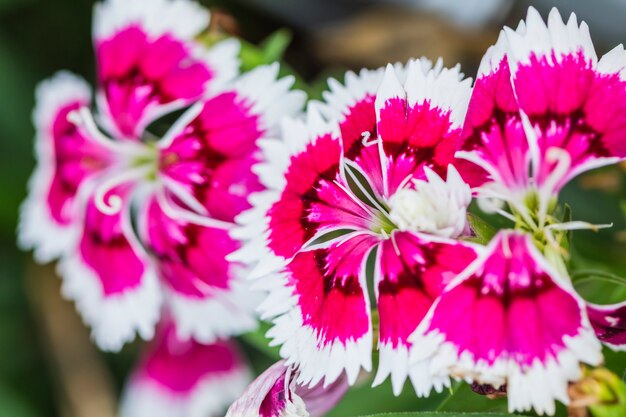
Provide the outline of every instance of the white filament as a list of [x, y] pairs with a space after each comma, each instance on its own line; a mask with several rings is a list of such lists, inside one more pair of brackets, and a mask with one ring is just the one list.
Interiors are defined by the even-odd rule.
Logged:
[[133, 156], [144, 155], [150, 155], [150, 148], [139, 142], [131, 141], [116, 141], [104, 134], [98, 127], [89, 108], [85, 107], [81, 107], [80, 109], [70, 112], [67, 117], [68, 121], [83, 129], [90, 139], [113, 151]]
[[231, 223], [225, 222], [201, 215], [177, 206], [171, 202], [169, 198], [165, 194], [164, 189], [161, 187], [156, 193], [157, 200], [161, 209], [166, 215], [168, 217], [176, 221], [183, 223], [190, 223], [206, 227], [217, 228], [225, 230], [230, 230], [234, 226]]
[[143, 178], [150, 172], [150, 167], [141, 167], [136, 169], [124, 170], [119, 174], [110, 177], [98, 185], [94, 191], [94, 203], [97, 209], [102, 213], [106, 215], [115, 215], [121, 211], [123, 204], [123, 200], [118, 194], [113, 194], [107, 195], [115, 188], [123, 184], [133, 182]]
[[551, 195], [556, 188], [559, 182], [563, 180], [565, 176], [569, 171], [571, 167], [571, 156], [567, 151], [561, 148], [551, 147], [546, 152], [546, 158], [547, 162], [555, 162], [556, 164], [542, 185], [542, 190], [539, 191], [539, 227], [544, 227], [546, 218]]

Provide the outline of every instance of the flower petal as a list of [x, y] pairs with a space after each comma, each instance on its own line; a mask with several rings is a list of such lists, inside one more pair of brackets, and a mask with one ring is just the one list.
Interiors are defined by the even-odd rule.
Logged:
[[377, 140], [375, 104], [376, 92], [382, 79], [383, 72], [381, 68], [375, 70], [361, 70], [358, 75], [351, 72], [345, 74], [345, 86], [333, 79], [328, 80], [330, 90], [323, 93], [325, 104], [321, 109], [329, 120], [338, 120], [344, 158], [366, 178], [369, 185], [378, 196], [383, 196], [383, 182], [381, 160], [376, 142]]
[[554, 399], [568, 404], [567, 386], [569, 382], [580, 378], [579, 361], [597, 366], [602, 360], [601, 347], [587, 318], [584, 303], [576, 294], [567, 280], [552, 268], [537, 250], [529, 235], [503, 230], [493, 240], [481, 256], [453, 281], [430, 310], [426, 319], [409, 339], [414, 344], [411, 353], [412, 373], [425, 380], [449, 375], [497, 387], [507, 384], [509, 411], [522, 411], [534, 408], [537, 413], [555, 414]]
[[277, 271], [292, 257], [307, 244], [324, 235], [344, 229], [351, 230], [369, 228], [373, 221], [372, 211], [353, 195], [348, 186], [341, 163], [342, 157], [341, 144], [338, 139], [338, 127], [333, 123], [326, 123], [317, 107], [310, 106], [307, 114], [308, 118], [306, 123], [296, 120], [284, 120], [282, 140], [266, 140], [261, 143], [264, 161], [255, 168], [268, 190], [250, 197], [255, 207], [237, 220], [242, 226], [234, 233], [246, 242], [235, 258], [253, 266], [252, 277], [260, 276]]
[[98, 64], [98, 76], [101, 89], [98, 99], [106, 127], [119, 138], [140, 139], [146, 126], [157, 118], [174, 109], [182, 108], [201, 97], [208, 89], [237, 75], [237, 59], [238, 45], [230, 41], [213, 51], [207, 52], [194, 38], [208, 26], [209, 12], [196, 3], [186, 0], [158, 0], [147, 2], [139, 0], [109, 0], [96, 5], [94, 16], [94, 41]]
[[605, 344], [611, 348], [619, 351], [626, 350], [626, 301], [611, 305], [605, 305], [587, 304], [587, 311], [591, 324], [595, 331], [597, 337]]
[[[556, 8], [552, 9], [546, 25], [535, 9], [530, 8], [526, 21], [526, 30], [522, 32], [507, 31], [509, 50], [508, 54], [511, 65], [515, 91], [521, 111], [528, 117], [529, 127], [528, 138], [534, 142], [539, 154], [534, 174], [538, 186], [545, 186], [549, 188], [546, 192], [557, 191], [576, 175], [587, 170], [616, 162], [626, 156], [623, 131], [626, 124], [626, 82], [620, 76], [620, 71], [615, 69], [608, 72], [599, 70], [596, 56], [587, 26], [583, 21], [579, 26], [573, 13], [565, 24]], [[552, 174], [562, 162], [549, 154], [553, 148], [565, 151], [568, 163], [566, 172], [561, 178], [551, 179]], [[626, 56], [621, 54], [622, 65], [626, 62]]]
[[120, 417], [202, 417], [223, 415], [223, 410], [242, 393], [250, 379], [249, 370], [236, 344], [231, 341], [220, 341], [207, 345], [191, 340], [182, 340], [177, 336], [175, 327], [167, 322], [161, 324], [155, 338], [148, 346], [132, 375], [125, 390], [120, 413]]
[[389, 64], [377, 94], [376, 103], [377, 128], [385, 158], [383, 162], [383, 176], [385, 180], [385, 197], [391, 196], [407, 181], [414, 178], [423, 179], [425, 175], [423, 170], [426, 166], [445, 178], [448, 164], [455, 162], [454, 155], [461, 131], [461, 124], [464, 117], [471, 90], [471, 79], [463, 79], [458, 66], [451, 69], [443, 68], [440, 61], [433, 67], [430, 61], [423, 59], [418, 61], [410, 61], [407, 67], [405, 85], [401, 84], [397, 71]]
[[506, 38], [502, 33], [495, 45], [489, 48], [482, 60], [470, 101], [464, 125], [460, 151], [456, 153], [457, 157], [466, 159], [481, 167], [484, 171], [477, 170], [469, 176], [464, 175], [464, 179], [475, 187], [487, 181], [495, 181], [504, 185], [509, 192], [524, 190], [529, 184], [529, 167], [531, 158], [530, 151], [518, 105], [511, 82], [511, 73], [508, 60], [505, 54], [507, 46]]
[[531, 185], [537, 187], [544, 200], [548, 200], [575, 176], [587, 170], [614, 163], [626, 157], [626, 150], [622, 133], [626, 124], [626, 81], [623, 74], [626, 63], [626, 54], [621, 47], [616, 48], [598, 62], [587, 25], [583, 22], [579, 25], [573, 13], [565, 24], [556, 9], [552, 9], [546, 25], [536, 10], [530, 7], [526, 21], [521, 21], [517, 30], [505, 29], [496, 43], [483, 58], [466, 119], [462, 149], [456, 156], [471, 160], [487, 172], [465, 180], [476, 185], [489, 180], [499, 182], [503, 187], [500, 193], [527, 189]]
[[345, 378], [340, 378], [328, 387], [323, 387], [321, 383], [311, 388], [295, 383], [297, 372], [291, 367], [286, 366], [284, 361], [279, 361], [264, 372], [250, 385], [244, 393], [228, 410], [226, 417], [279, 417], [287, 415], [297, 410], [304, 415], [312, 417], [322, 417], [335, 406], [347, 391], [349, 386]]
[[321, 247], [298, 253], [288, 264], [282, 274], [265, 278], [268, 285], [271, 278], [273, 290], [259, 309], [267, 317], [274, 317], [274, 327], [266, 334], [273, 339], [273, 344], [282, 344], [280, 355], [287, 359], [287, 364], [296, 364], [300, 371], [298, 382], [315, 384], [323, 378], [326, 385], [334, 382], [345, 370], [350, 384], [354, 383], [360, 369], [371, 370], [372, 331], [369, 300], [365, 278], [365, 264], [369, 254], [379, 240], [376, 236], [365, 233], [352, 233]]
[[289, 77], [278, 79], [278, 65], [257, 68], [239, 79], [231, 89], [208, 99], [197, 108], [192, 108], [181, 119], [191, 118], [188, 122], [173, 128], [166, 136], [161, 144], [161, 173], [169, 179], [177, 183], [205, 209], [208, 215], [219, 220], [232, 222], [236, 216], [250, 207], [247, 196], [264, 189], [252, 168], [259, 160], [259, 141], [276, 133], [279, 119], [296, 113], [300, 110], [303, 98], [300, 92], [289, 91], [294, 79]]
[[[439, 296], [446, 285], [460, 272], [475, 259], [476, 253], [473, 247], [458, 241], [437, 238], [427, 235], [408, 232], [393, 232], [391, 238], [383, 241], [378, 250], [375, 269], [378, 311], [380, 320], [379, 331], [379, 348], [380, 353], [379, 366], [374, 385], [381, 384], [390, 373], [395, 395], [399, 395], [408, 374], [408, 352], [412, 348], [408, 338], [423, 320], [433, 303]], [[430, 387], [421, 387], [414, 381], [416, 392], [425, 396]], [[450, 381], [446, 379], [437, 387], [439, 392]]]
[[29, 194], [22, 208], [19, 229], [19, 244], [25, 249], [35, 249], [35, 258], [41, 262], [47, 262], [62, 255], [75, 241], [79, 231], [80, 215], [77, 197], [80, 188], [89, 179], [107, 167], [111, 161], [110, 151], [95, 141], [67, 118], [71, 112], [90, 105], [91, 95], [89, 87], [82, 79], [68, 72], [60, 72], [50, 79], [41, 83], [37, 89], [36, 96], [37, 105], [33, 114], [33, 120], [37, 133], [35, 145], [36, 150], [37, 166], [29, 182]]
[[78, 309], [86, 323], [92, 327], [92, 336], [100, 348], [106, 350], [119, 350], [125, 342], [133, 340], [136, 332], [144, 339], [151, 339], [154, 334], [154, 327], [159, 318], [161, 303], [161, 290], [155, 273], [146, 254], [134, 235], [129, 214], [131, 189], [130, 185], [122, 185], [111, 190], [104, 196], [105, 200], [118, 197], [122, 200], [121, 210], [114, 214], [105, 214], [100, 211], [95, 202], [94, 196], [91, 196], [86, 204], [81, 235], [76, 247], [62, 259], [58, 267], [63, 280], [62, 292], [65, 296], [75, 301]]
[[228, 228], [218, 224], [212, 226], [210, 222], [203, 223], [201, 217], [196, 224], [190, 219], [170, 217], [163, 209], [157, 199], [152, 199], [147, 205], [143, 218], [143, 233], [145, 241], [155, 259], [156, 267], [163, 282], [167, 301], [171, 310], [172, 318], [176, 322], [179, 335], [184, 338], [192, 337], [201, 343], [210, 343], [217, 339], [255, 329], [256, 323], [254, 310], [258, 302], [244, 278], [245, 271], [242, 265], [226, 260], [227, 255], [238, 248], [240, 244], [229, 236]]

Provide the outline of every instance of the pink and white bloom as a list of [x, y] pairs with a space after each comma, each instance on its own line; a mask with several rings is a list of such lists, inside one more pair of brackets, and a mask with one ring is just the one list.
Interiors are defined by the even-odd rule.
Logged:
[[489, 48], [481, 63], [464, 125], [461, 149], [456, 156], [472, 161], [480, 169], [465, 178], [473, 184], [478, 198], [491, 201], [496, 207], [506, 203], [514, 214], [530, 228], [542, 228], [550, 224], [550, 215], [555, 206], [558, 193], [568, 181], [585, 171], [617, 162], [626, 157], [626, 144], [623, 140], [626, 104], [626, 53], [621, 44], [598, 60], [586, 24], [578, 24], [574, 13], [565, 24], [556, 8], [551, 11], [547, 25], [535, 9], [530, 7], [526, 22], [522, 21], [515, 31], [505, 27], [495, 45]]
[[[370, 371], [372, 366], [373, 329], [368, 281], [372, 281], [378, 311], [380, 363], [374, 384], [379, 384], [391, 374], [394, 392], [399, 393], [408, 375], [408, 337], [420, 322], [445, 285], [475, 258], [474, 247], [455, 239], [467, 232], [466, 210], [471, 198], [470, 190], [452, 164], [470, 92], [470, 80], [463, 79], [458, 67], [450, 69], [424, 59], [410, 62], [406, 67], [346, 74], [345, 86], [332, 79], [324, 103], [311, 103], [306, 121], [292, 120], [285, 122], [282, 140], [267, 140], [262, 142], [266, 162], [260, 163], [256, 169], [268, 190], [250, 197], [256, 207], [239, 217], [241, 228], [232, 232], [247, 243], [230, 258], [253, 265], [251, 276], [258, 278], [256, 285], [270, 293], [260, 308], [263, 318], [273, 320], [274, 326], [268, 333], [289, 365], [298, 366], [298, 383], [317, 385], [322, 379], [327, 386], [345, 373], [350, 384], [354, 383], [361, 369]], [[367, 263], [373, 263], [374, 276], [367, 273]], [[436, 388], [443, 389], [445, 380]]]
[[[28, 198], [24, 204], [19, 229], [20, 246], [35, 250], [35, 259], [44, 262], [59, 258], [64, 294], [75, 301], [100, 348], [117, 350], [138, 333], [143, 339], [151, 339], [164, 302], [169, 305], [180, 336], [208, 342], [255, 327], [254, 302], [243, 279], [246, 270], [241, 263], [225, 261], [225, 256], [239, 248], [239, 243], [228, 236], [236, 215], [249, 208], [247, 194], [264, 188], [251, 168], [261, 155], [256, 142], [276, 134], [279, 118], [297, 113], [304, 101], [301, 92], [290, 92], [291, 78], [277, 80], [278, 65], [262, 67], [238, 77], [238, 44], [234, 39], [221, 42], [207, 50], [194, 39], [208, 24], [208, 12], [189, 0], [110, 0], [96, 5], [94, 17], [94, 43], [98, 67], [97, 110], [92, 116], [90, 88], [81, 78], [63, 71], [39, 86], [35, 112], [37, 167], [31, 179]], [[181, 118], [160, 138], [147, 126], [161, 123], [160, 117], [174, 110], [187, 108]]]
[[536, 247], [529, 234], [511, 231], [501, 231], [471, 265], [452, 281], [434, 304], [427, 316], [410, 338], [413, 345], [411, 352], [412, 371], [420, 370], [423, 379], [433, 378], [433, 385], [437, 379], [450, 376], [497, 387], [506, 384], [510, 411], [534, 410], [540, 414], [555, 414], [555, 399], [567, 404], [569, 400], [567, 393], [568, 383], [581, 377], [579, 362], [598, 366], [602, 361], [601, 346], [588, 319], [584, 302], [575, 292], [568, 277], [562, 275], [549, 263]]
[[148, 345], [139, 363], [130, 378], [123, 397], [120, 413], [120, 417], [216, 417], [223, 416], [224, 411], [245, 389], [251, 379], [247, 365], [235, 343], [231, 341], [219, 341], [206, 345], [190, 339], [180, 340], [173, 323], [166, 320], [160, 324], [155, 337]]
[[322, 417], [340, 401], [348, 390], [349, 386], [345, 376], [338, 379], [326, 388], [320, 383], [313, 387], [308, 387], [297, 383], [297, 371], [291, 366], [286, 366], [284, 361], [280, 361], [269, 368], [252, 383], [238, 400], [234, 402], [227, 412], [226, 417]]
[[515, 30], [506, 28], [482, 61], [465, 121], [462, 144], [457, 156], [474, 163], [478, 169], [462, 171], [484, 206], [513, 220], [518, 231], [502, 231], [466, 270], [451, 282], [412, 336], [411, 366], [436, 383], [440, 378], [451, 376], [498, 387], [507, 384], [510, 411], [534, 410], [540, 414], [555, 414], [555, 399], [568, 404], [567, 384], [580, 378], [580, 363], [598, 365], [602, 360], [600, 340], [615, 348], [624, 348], [624, 305], [600, 306], [588, 304], [574, 291], [561, 258], [561, 249], [553, 232], [592, 226], [583, 222], [560, 223], [553, 215], [559, 190], [570, 180], [584, 171], [622, 160], [626, 155], [626, 53], [620, 45], [598, 61], [585, 23], [578, 24], [573, 14], [566, 24], [554, 8], [545, 24], [534, 8]]
[[[487, 206], [500, 203], [509, 204], [510, 214], [498, 207], [497, 211], [508, 217], [512, 215], [525, 230], [544, 233], [548, 249], [554, 244], [551, 231], [594, 227], [584, 222], [572, 222], [561, 224], [551, 216], [557, 202], [558, 193], [566, 183], [582, 172], [623, 160], [626, 156], [626, 52], [621, 44], [598, 60], [586, 24], [578, 24], [573, 13], [565, 24], [556, 9], [552, 9], [546, 25], [535, 9], [530, 8], [526, 22], [522, 21], [516, 31], [505, 28], [495, 45], [490, 48], [482, 61], [470, 103], [464, 128], [462, 149], [456, 155], [474, 163], [483, 170], [464, 170], [473, 173], [465, 178], [477, 186], [473, 189], [479, 199], [488, 200]], [[611, 338], [610, 347], [623, 349], [626, 314], [623, 304], [604, 306], [588, 305], [589, 314], [601, 340]]]

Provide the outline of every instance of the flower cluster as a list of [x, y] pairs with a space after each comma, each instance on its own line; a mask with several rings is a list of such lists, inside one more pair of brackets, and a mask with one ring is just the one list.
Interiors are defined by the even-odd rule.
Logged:
[[38, 262], [58, 259], [64, 294], [75, 301], [98, 346], [106, 350], [118, 350], [137, 335], [153, 341], [130, 384], [125, 416], [185, 415], [197, 416], [220, 411], [242, 391], [248, 375], [244, 364], [232, 343], [221, 340], [257, 327], [254, 310], [258, 300], [245, 283], [246, 266], [225, 258], [241, 245], [228, 234], [237, 215], [249, 208], [248, 194], [264, 189], [251, 167], [260, 160], [259, 141], [277, 134], [279, 119], [299, 113], [304, 100], [303, 93], [290, 90], [294, 77], [278, 79], [278, 64], [261, 67], [240, 76], [237, 40], [224, 40], [208, 48], [198, 38], [209, 23], [209, 12], [190, 0], [109, 0], [95, 5], [93, 39], [97, 65], [97, 85], [94, 103], [89, 85], [77, 76], [64, 71], [39, 85], [35, 113], [37, 167], [31, 179], [28, 197], [23, 206], [19, 232], [20, 246], [33, 249]]
[[[576, 293], [568, 273], [566, 247], [569, 230], [604, 227], [560, 217], [558, 194], [567, 182], [584, 171], [626, 160], [626, 52], [621, 45], [598, 60], [586, 26], [572, 15], [566, 24], [554, 9], [545, 23], [533, 8], [515, 30], [505, 28], [483, 59], [474, 83], [459, 70], [423, 58], [378, 69], [346, 73], [344, 83], [331, 79], [322, 101], [311, 101], [303, 115], [304, 93], [292, 91], [293, 77], [278, 78], [278, 65], [262, 66], [239, 75], [238, 42], [227, 39], [208, 47], [198, 39], [209, 23], [208, 12], [189, 0], [107, 0], [95, 7], [94, 43], [98, 81], [93, 108], [90, 87], [79, 77], [63, 71], [38, 87], [35, 113], [37, 166], [21, 216], [18, 240], [42, 262], [58, 259], [64, 294], [73, 299], [101, 349], [117, 350], [137, 335], [151, 341], [129, 383], [122, 409], [123, 417], [216, 414], [242, 392], [249, 377], [244, 358], [229, 337], [254, 329], [259, 318], [273, 322], [268, 335], [284, 359], [263, 373], [231, 408], [226, 416], [320, 416], [334, 406], [363, 371], [373, 371], [373, 351], [379, 350], [373, 386], [389, 380], [398, 395], [409, 378], [418, 397], [449, 388], [455, 378], [507, 393], [509, 410], [555, 414], [555, 400], [568, 404], [568, 384], [581, 378], [581, 364], [596, 366], [603, 362], [601, 342], [616, 350], [626, 348], [626, 305], [591, 305]], [[468, 219], [472, 201], [484, 211], [501, 215], [510, 225], [481, 242]]]
[[[408, 376], [420, 397], [450, 387], [451, 377], [507, 391], [509, 410], [555, 414], [555, 399], [568, 404], [568, 384], [582, 376], [579, 364], [598, 365], [602, 362], [601, 341], [616, 349], [624, 348], [624, 305], [600, 306], [586, 303], [574, 290], [566, 268], [564, 242], [568, 230], [599, 227], [584, 222], [561, 220], [557, 214], [558, 192], [570, 179], [585, 171], [626, 158], [626, 53], [621, 46], [597, 60], [586, 24], [578, 24], [574, 15], [565, 23], [554, 9], [546, 24], [532, 7], [516, 30], [505, 29], [483, 59], [474, 85], [455, 68], [448, 69], [423, 59], [374, 71], [347, 74], [344, 86], [333, 79], [322, 103], [310, 103], [305, 120], [284, 122], [282, 140], [264, 140], [261, 144], [265, 157], [256, 170], [267, 189], [250, 197], [255, 207], [238, 217], [240, 227], [234, 234], [247, 243], [230, 258], [251, 265], [251, 276], [269, 295], [259, 308], [263, 318], [274, 322], [269, 334], [288, 364], [299, 369], [298, 383], [331, 384], [343, 373], [353, 385], [361, 369], [372, 370], [372, 340], [376, 337], [379, 359], [374, 386], [390, 376], [395, 394], [400, 392]], [[476, 244], [466, 211], [473, 198], [483, 210], [503, 215], [512, 225], [498, 232], [486, 246]]]

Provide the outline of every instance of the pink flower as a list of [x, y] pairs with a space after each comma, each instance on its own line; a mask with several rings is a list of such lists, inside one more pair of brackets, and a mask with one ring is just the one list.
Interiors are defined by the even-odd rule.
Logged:
[[574, 14], [565, 25], [556, 9], [551, 12], [546, 26], [536, 10], [530, 7], [526, 23], [522, 21], [516, 31], [505, 28], [495, 45], [488, 50], [481, 63], [466, 118], [461, 149], [457, 156], [475, 163], [477, 171], [465, 177], [474, 185], [479, 198], [494, 200], [508, 204], [512, 212], [530, 228], [543, 228], [551, 222], [549, 216], [555, 206], [557, 194], [568, 181], [582, 172], [619, 161], [626, 156], [626, 146], [622, 140], [626, 105], [625, 73], [626, 53], [620, 45], [598, 60], [585, 23], [578, 25]]
[[411, 370], [420, 376], [426, 385], [450, 376], [499, 387], [506, 384], [510, 411], [522, 411], [534, 408], [538, 414], [555, 414], [554, 399], [568, 404], [567, 383], [580, 377], [579, 361], [597, 366], [602, 360], [601, 348], [586, 313], [584, 301], [575, 293], [568, 278], [557, 271], [538, 250], [528, 234], [502, 230], [471, 265], [451, 282], [429, 312], [426, 318], [410, 338], [413, 345], [411, 352]]
[[280, 361], [268, 369], [255, 380], [238, 400], [234, 402], [227, 412], [226, 417], [322, 417], [337, 404], [348, 390], [349, 386], [345, 377], [339, 379], [328, 386], [324, 386], [320, 383], [313, 387], [307, 387], [296, 383], [298, 372], [293, 367], [285, 365], [284, 361]]
[[[82, 79], [63, 71], [38, 87], [34, 121], [37, 131], [36, 147], [38, 164], [30, 183], [29, 195], [23, 207], [19, 230], [20, 246], [35, 250], [35, 259], [44, 262], [59, 258], [64, 294], [75, 301], [86, 323], [92, 326], [94, 339], [101, 348], [117, 350], [138, 333], [143, 339], [151, 339], [164, 302], [171, 311], [180, 337], [207, 342], [255, 327], [254, 301], [244, 281], [245, 269], [241, 263], [226, 261], [224, 257], [240, 247], [229, 235], [235, 216], [249, 208], [248, 193], [264, 189], [251, 167], [260, 157], [257, 141], [276, 134], [279, 118], [299, 112], [303, 98], [300, 92], [289, 92], [292, 78], [277, 80], [278, 65], [262, 67], [238, 77], [238, 42], [226, 40], [207, 50], [194, 39], [208, 24], [208, 12], [189, 0], [110, 0], [96, 5], [94, 20], [94, 38], [98, 67], [97, 112], [92, 117], [90, 88]], [[163, 135], [158, 135], [164, 114], [187, 108], [182, 115]]]
[[[373, 331], [368, 280], [372, 284], [380, 322], [379, 341], [380, 359], [375, 384], [379, 384], [390, 375], [396, 394], [400, 391], [408, 375], [408, 337], [418, 325], [445, 285], [476, 257], [473, 247], [455, 239], [467, 231], [466, 210], [471, 198], [470, 191], [452, 164], [470, 92], [470, 80], [463, 80], [458, 68], [448, 69], [423, 59], [411, 62], [404, 68], [347, 73], [345, 86], [334, 80], [329, 81], [331, 90], [325, 94], [325, 102], [310, 104], [306, 122], [292, 120], [285, 122], [282, 140], [268, 140], [261, 143], [266, 160], [255, 169], [268, 190], [251, 196], [254, 207], [238, 219], [242, 227], [232, 232], [247, 243], [230, 258], [251, 264], [259, 288], [268, 290], [269, 295], [260, 308], [264, 318], [273, 320], [274, 326], [268, 334], [275, 344], [282, 345], [280, 352], [287, 364], [298, 366], [298, 382], [303, 384], [332, 383], [345, 371], [349, 384], [354, 383], [361, 369], [371, 370]], [[373, 265], [373, 276], [367, 273], [367, 264]]]
[[515, 221], [517, 231], [501, 231], [475, 261], [449, 284], [411, 337], [411, 369], [422, 376], [425, 386], [433, 385], [450, 376], [500, 387], [506, 384], [510, 411], [534, 410], [538, 413], [555, 414], [555, 399], [568, 404], [567, 385], [581, 377], [579, 363], [598, 365], [602, 360], [600, 340], [615, 348], [624, 349], [624, 323], [626, 319], [624, 305], [602, 306], [587, 304], [574, 290], [562, 259], [562, 250], [554, 233], [591, 226], [583, 221], [560, 223], [554, 214], [559, 190], [575, 176], [587, 170], [619, 161], [626, 156], [626, 53], [620, 45], [598, 61], [585, 23], [579, 26], [573, 14], [565, 25], [555, 8], [551, 12], [546, 25], [535, 9], [530, 8], [526, 22], [521, 22], [516, 31], [506, 28], [484, 57], [469, 106], [459, 156], [476, 164], [476, 169], [464, 170], [465, 178], [475, 186], [474, 191], [483, 205]]
[[201, 344], [191, 340], [181, 340], [178, 336], [173, 322], [166, 320], [159, 325], [155, 338], [148, 345], [125, 390], [120, 413], [120, 417], [213, 417], [223, 415], [224, 409], [242, 393], [251, 379], [247, 365], [235, 343], [230, 341], [218, 341], [208, 345]]

